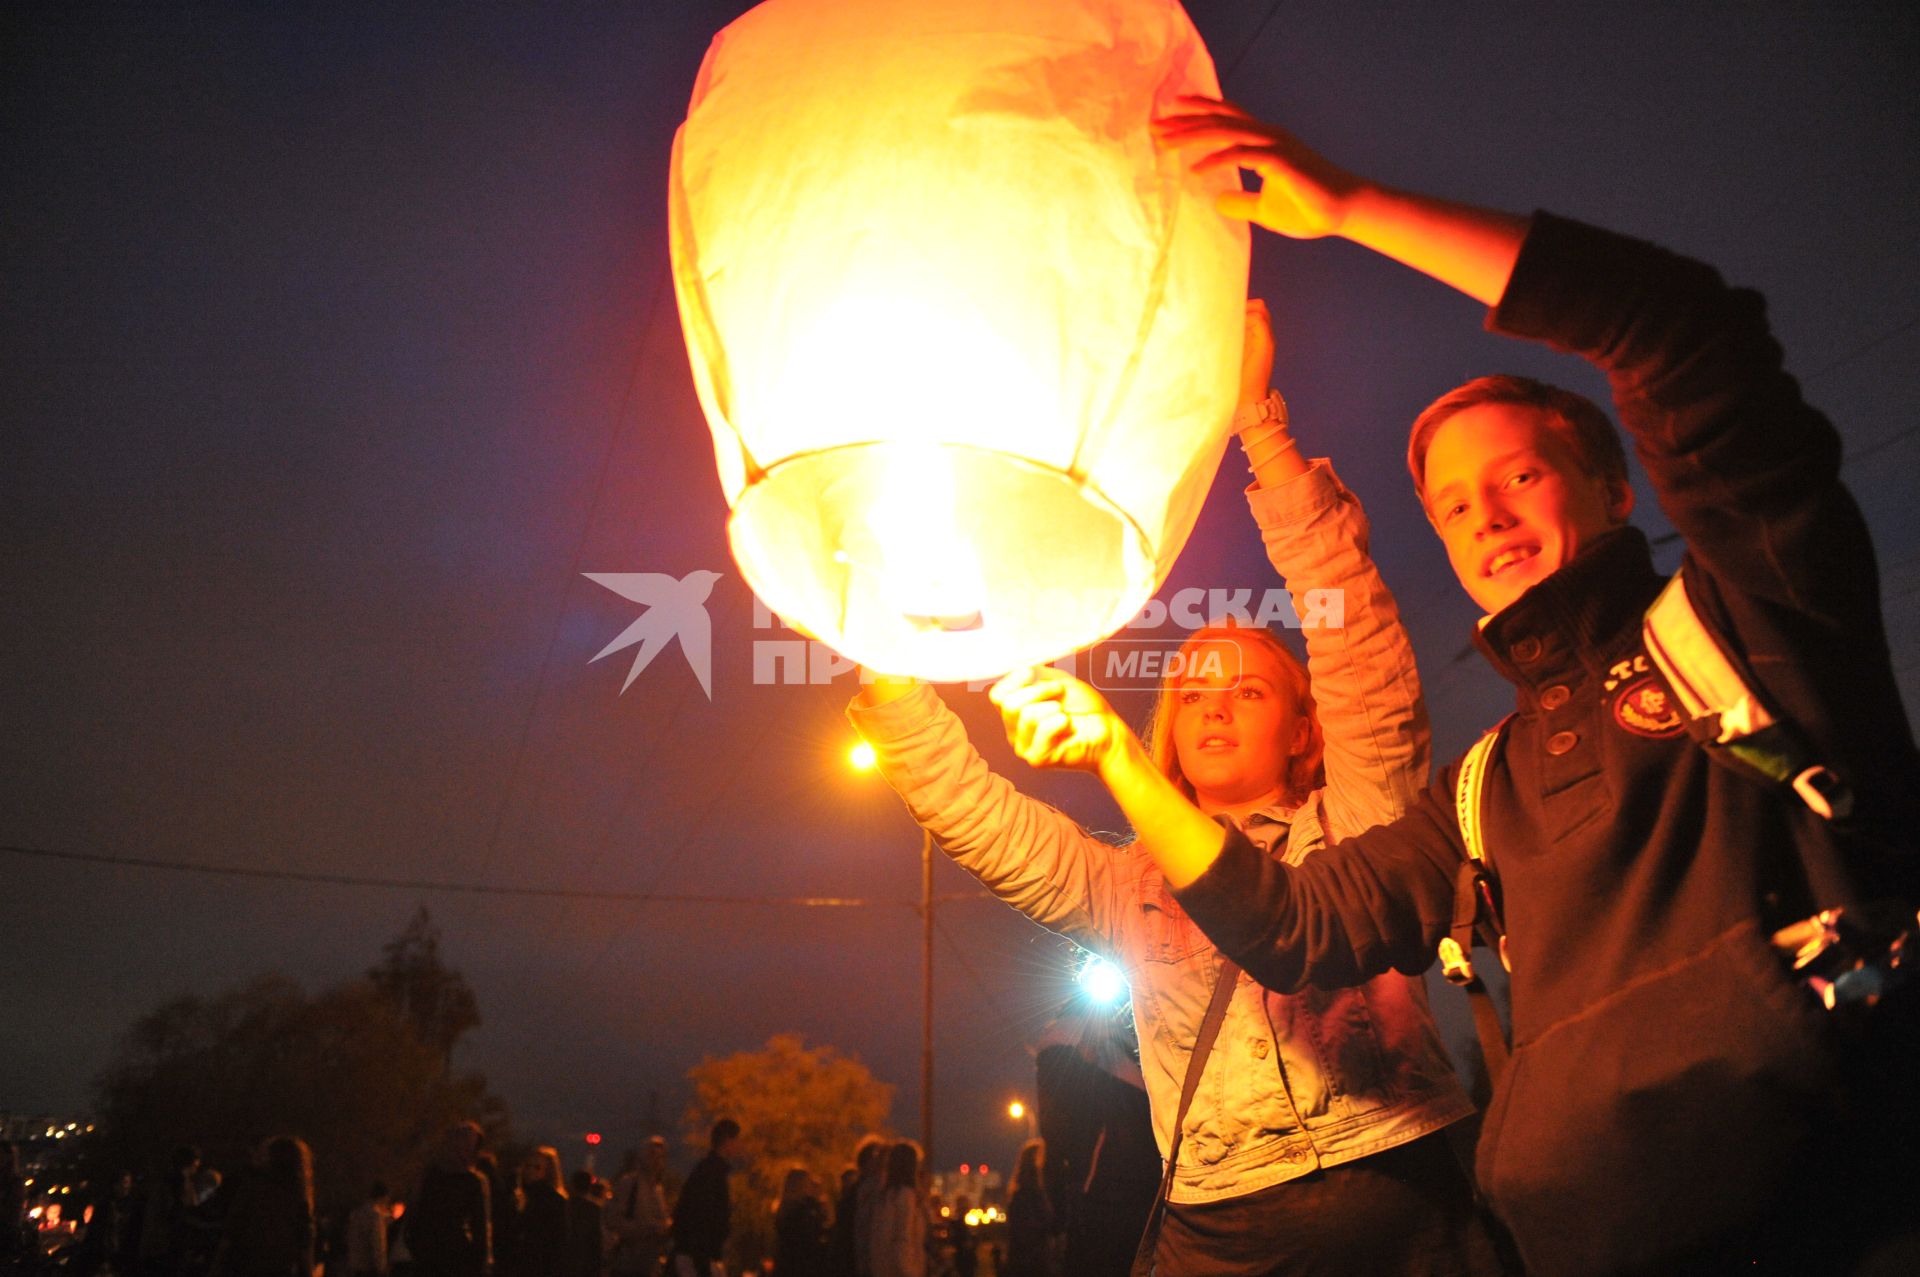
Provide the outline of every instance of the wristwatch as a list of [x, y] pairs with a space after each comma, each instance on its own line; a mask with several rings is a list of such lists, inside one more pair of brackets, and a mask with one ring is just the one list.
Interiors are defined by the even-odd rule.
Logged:
[[1232, 421], [1233, 433], [1240, 434], [1257, 425], [1272, 422], [1285, 426], [1288, 422], [1288, 410], [1284, 400], [1277, 390], [1270, 389], [1265, 397], [1253, 403], [1243, 403], [1237, 408]]

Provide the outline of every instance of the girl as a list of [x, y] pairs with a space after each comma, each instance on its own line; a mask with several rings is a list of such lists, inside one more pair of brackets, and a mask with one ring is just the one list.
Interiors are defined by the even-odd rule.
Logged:
[[926, 1277], [927, 1263], [926, 1241], [927, 1213], [919, 1182], [920, 1148], [910, 1140], [893, 1144], [888, 1153], [883, 1193], [876, 1207], [872, 1238], [871, 1271], [874, 1277]]
[[[1453, 1274], [1472, 1271], [1472, 1191], [1439, 1130], [1472, 1111], [1444, 1055], [1417, 980], [1390, 973], [1353, 990], [1272, 995], [1237, 974], [1222, 1027], [1184, 1121], [1155, 1263], [1171, 1277], [1281, 1273]], [[1249, 303], [1239, 432], [1257, 481], [1247, 494], [1269, 554], [1303, 614], [1327, 622], [1306, 628], [1307, 667], [1264, 628], [1210, 627], [1191, 636], [1157, 698], [1150, 735], [1153, 762], [1202, 813], [1230, 820], [1270, 854], [1295, 863], [1324, 845], [1399, 816], [1427, 781], [1428, 733], [1411, 650], [1393, 601], [1366, 552], [1367, 520], [1327, 463], [1300, 457], [1277, 395], [1266, 393], [1273, 346], [1264, 306]], [[1128, 975], [1158, 1143], [1165, 1157], [1195, 1038], [1222, 968], [1222, 958], [1177, 905], [1151, 856], [1100, 840], [990, 771], [931, 688], [883, 676], [863, 688], [849, 713], [889, 781], [950, 856], [1028, 917], [1108, 957]], [[1044, 670], [996, 690], [1072, 687], [1096, 695], [1057, 671]]]

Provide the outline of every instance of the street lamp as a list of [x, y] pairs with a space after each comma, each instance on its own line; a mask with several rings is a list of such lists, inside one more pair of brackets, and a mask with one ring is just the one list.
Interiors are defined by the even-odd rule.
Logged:
[[1016, 1098], [1007, 1105], [1008, 1116], [1014, 1120], [1025, 1122], [1028, 1139], [1038, 1138], [1037, 1115], [1021, 1100]]
[[[932, 1166], [934, 1129], [933, 1114], [933, 1001], [934, 897], [932, 888], [934, 843], [930, 832], [923, 829], [921, 844], [921, 897], [918, 911], [922, 921], [922, 1073], [921, 1138], [923, 1165]], [[868, 742], [861, 741], [849, 748], [848, 763], [855, 771], [871, 771], [876, 764], [875, 750]]]

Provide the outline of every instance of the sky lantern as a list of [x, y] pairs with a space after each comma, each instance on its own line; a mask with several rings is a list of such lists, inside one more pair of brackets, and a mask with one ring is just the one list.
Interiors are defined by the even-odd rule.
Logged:
[[1117, 631], [1162, 582], [1192, 527], [1223, 448], [1236, 390], [1248, 256], [1246, 229], [1214, 211], [1214, 194], [1238, 183], [1231, 173], [1200, 179], [1152, 143], [1147, 121], [1180, 93], [1218, 93], [1213, 63], [1183, 9], [1166, 0], [766, 0], [719, 33], [708, 51], [672, 154], [670, 223], [675, 284], [697, 390], [712, 431], [735, 559], [750, 585], [771, 609], [872, 668], [942, 680], [976, 679], [1064, 655]]

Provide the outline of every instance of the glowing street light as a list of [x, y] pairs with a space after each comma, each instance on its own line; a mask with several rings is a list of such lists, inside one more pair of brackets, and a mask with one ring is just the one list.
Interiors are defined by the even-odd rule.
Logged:
[[1075, 974], [1076, 981], [1086, 999], [1096, 1006], [1107, 1007], [1116, 1005], [1128, 995], [1129, 986], [1118, 968], [1100, 955], [1090, 955]]

